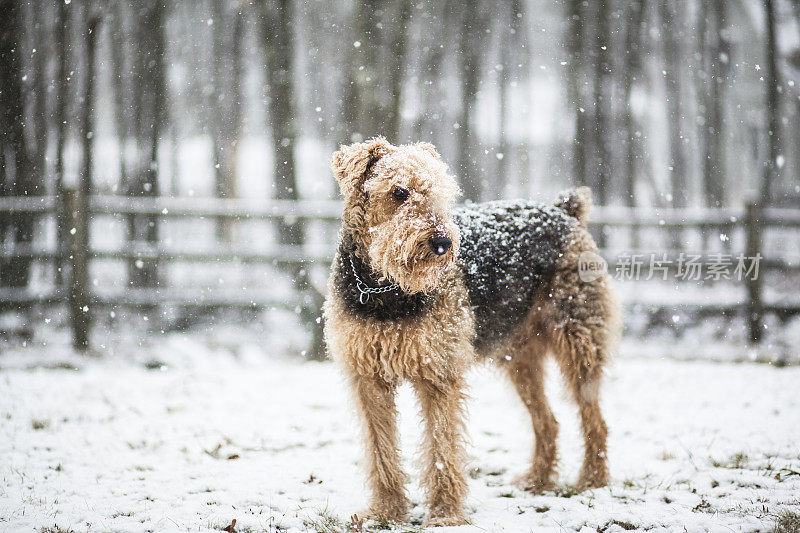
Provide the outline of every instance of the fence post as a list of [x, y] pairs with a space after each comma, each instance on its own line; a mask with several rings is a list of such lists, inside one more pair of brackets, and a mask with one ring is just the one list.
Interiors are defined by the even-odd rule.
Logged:
[[[763, 332], [762, 321], [764, 311], [762, 297], [762, 282], [761, 275], [764, 268], [760, 268], [753, 277], [745, 275], [745, 283], [747, 284], [748, 300], [747, 306], [749, 337], [752, 344], [759, 343]], [[756, 202], [748, 202], [745, 207], [746, 259], [757, 261], [761, 253], [762, 211], [761, 206]]]
[[64, 201], [67, 211], [69, 242], [69, 260], [70, 264], [69, 297], [70, 318], [73, 336], [73, 346], [76, 350], [85, 351], [89, 349], [89, 335], [91, 324], [91, 315], [88, 277], [89, 279], [89, 226], [88, 197], [80, 191], [73, 189], [66, 189]]

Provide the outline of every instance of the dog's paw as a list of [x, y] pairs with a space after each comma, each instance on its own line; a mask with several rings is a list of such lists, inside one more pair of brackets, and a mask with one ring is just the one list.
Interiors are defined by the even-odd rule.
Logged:
[[607, 486], [609, 483], [607, 478], [586, 477], [586, 479], [582, 476], [577, 483], [575, 487], [578, 492], [582, 492], [586, 490], [595, 489], [601, 488]]
[[372, 506], [353, 515], [354, 521], [358, 520], [362, 522], [366, 520], [373, 520], [379, 522], [394, 522], [401, 523], [406, 520], [408, 512], [408, 502], [402, 502], [394, 505], [380, 506]]
[[468, 522], [463, 515], [459, 513], [451, 514], [447, 514], [431, 513], [424, 522], [424, 528], [435, 527], [458, 526], [468, 524]]
[[552, 489], [555, 485], [553, 481], [549, 478], [536, 475], [530, 472], [527, 472], [518, 476], [512, 480], [512, 485], [521, 490], [535, 494], [541, 494], [548, 490]]
[[603, 465], [593, 468], [588, 468], [584, 467], [581, 472], [576, 488], [580, 492], [586, 490], [600, 488], [609, 485], [609, 476], [607, 468]]

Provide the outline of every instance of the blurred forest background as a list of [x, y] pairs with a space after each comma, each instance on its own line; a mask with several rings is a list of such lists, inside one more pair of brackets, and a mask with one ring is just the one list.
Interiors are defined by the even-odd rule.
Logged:
[[[435, 144], [459, 180], [467, 201], [519, 197], [547, 199], [567, 185], [590, 184], [600, 206], [626, 208], [617, 219], [659, 208], [679, 225], [686, 213], [711, 213], [696, 242], [731, 239], [725, 232], [708, 230], [742, 218], [745, 200], [787, 211], [800, 207], [800, 0], [413, 1], [209, 0], [0, 0], [0, 302], [7, 315], [0, 328], [31, 340], [43, 319], [35, 310], [68, 301], [70, 312], [43, 313], [63, 325], [70, 313], [111, 328], [129, 306], [156, 331], [190, 328], [215, 308], [287, 308], [315, 331], [310, 356], [320, 357], [319, 309], [329, 257], [336, 237], [337, 192], [327, 164], [336, 146], [381, 134], [394, 143], [424, 140]], [[640, 236], [653, 251], [698, 246], [680, 235]], [[798, 253], [796, 232], [778, 239], [789, 253]], [[598, 238], [612, 248], [617, 229], [599, 228]], [[616, 243], [617, 249], [641, 246], [633, 235]], [[75, 345], [89, 346], [87, 333]]]

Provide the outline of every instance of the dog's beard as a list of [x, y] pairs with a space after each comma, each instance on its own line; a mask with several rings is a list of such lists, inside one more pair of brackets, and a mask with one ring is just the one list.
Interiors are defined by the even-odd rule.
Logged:
[[[368, 248], [369, 258], [374, 270], [381, 275], [382, 279], [396, 283], [405, 293], [428, 293], [436, 288], [440, 283], [444, 274], [455, 259], [458, 251], [458, 233], [450, 222], [446, 228], [415, 228], [410, 224], [398, 224], [393, 220], [372, 229], [372, 242]], [[436, 255], [429, 245], [431, 237], [443, 234], [449, 236], [454, 243], [444, 255]]]

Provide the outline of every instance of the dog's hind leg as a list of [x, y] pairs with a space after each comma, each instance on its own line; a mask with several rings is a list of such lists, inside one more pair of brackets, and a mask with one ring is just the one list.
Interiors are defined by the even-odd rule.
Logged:
[[578, 490], [601, 487], [607, 485], [609, 476], [606, 457], [608, 429], [599, 405], [599, 389], [601, 380], [603, 359], [602, 351], [580, 327], [573, 328], [565, 327], [554, 334], [560, 354], [558, 358], [570, 392], [578, 407], [584, 440], [584, 459], [577, 485]]
[[593, 244], [587, 232], [576, 237], [574, 247], [565, 256], [565, 266], [556, 274], [551, 288], [552, 302], [552, 349], [559, 363], [571, 394], [578, 407], [584, 439], [584, 460], [578, 483], [578, 489], [596, 488], [607, 485], [609, 476], [606, 457], [608, 429], [599, 405], [599, 391], [604, 367], [609, 359], [620, 330], [619, 305], [606, 275], [586, 280], [580, 278], [578, 271], [578, 254], [583, 250], [593, 250]]
[[372, 492], [372, 498], [370, 507], [362, 518], [374, 518], [401, 521], [406, 517], [409, 506], [404, 486], [404, 474], [401, 467], [396, 424], [397, 412], [395, 401], [396, 386], [377, 376], [355, 375], [352, 379], [352, 383], [363, 424], [368, 482]]
[[448, 526], [464, 524], [463, 509], [463, 502], [468, 490], [465, 477], [466, 457], [464, 438], [464, 402], [466, 397], [464, 377], [457, 377], [451, 380], [434, 382], [423, 379], [414, 380], [413, 384], [418, 396], [425, 423], [424, 434], [424, 459], [423, 485], [426, 491], [429, 515], [425, 526]]
[[513, 481], [519, 488], [536, 493], [540, 493], [552, 487], [557, 461], [557, 450], [556, 443], [558, 432], [558, 424], [546, 399], [543, 382], [545, 349], [541, 342], [529, 342], [512, 356], [511, 361], [503, 365], [510, 379], [530, 414], [535, 438], [534, 452], [530, 469]]

